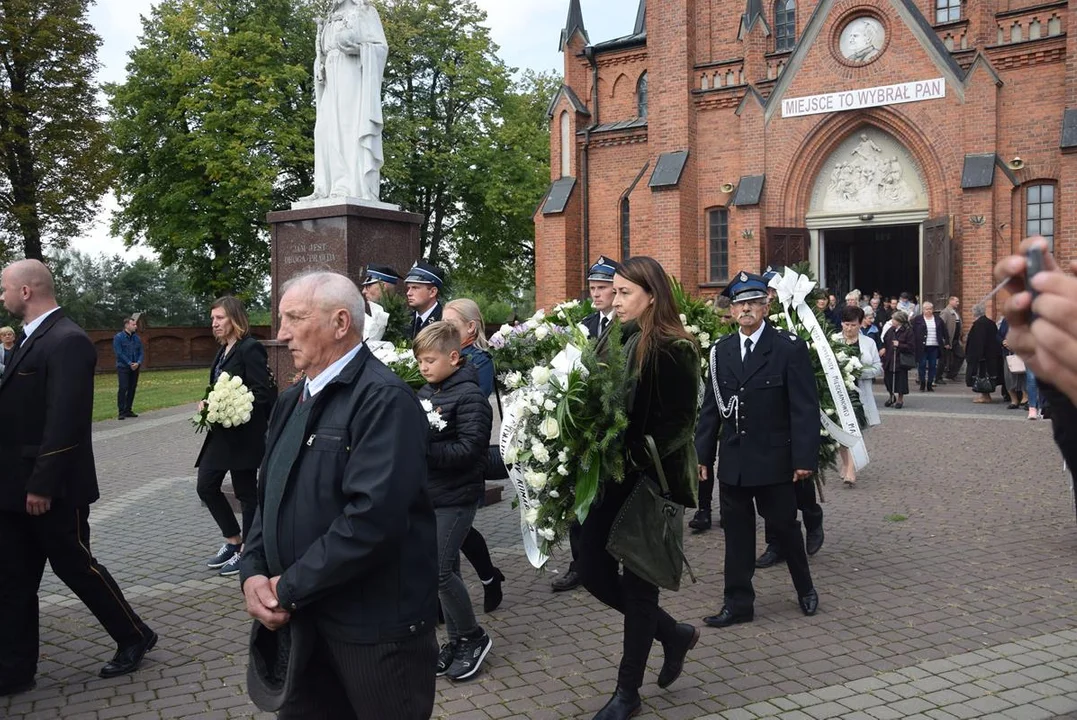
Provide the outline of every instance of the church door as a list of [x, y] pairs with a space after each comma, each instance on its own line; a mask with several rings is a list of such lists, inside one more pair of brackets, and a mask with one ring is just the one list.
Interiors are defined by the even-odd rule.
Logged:
[[922, 293], [921, 301], [932, 301], [938, 309], [945, 306], [952, 292], [953, 278], [951, 223], [951, 216], [942, 216], [924, 221]]
[[775, 268], [789, 266], [809, 260], [810, 244], [810, 236], [807, 228], [783, 228], [767, 227], [766, 232], [766, 238], [761, 266], [765, 267], [770, 266]]

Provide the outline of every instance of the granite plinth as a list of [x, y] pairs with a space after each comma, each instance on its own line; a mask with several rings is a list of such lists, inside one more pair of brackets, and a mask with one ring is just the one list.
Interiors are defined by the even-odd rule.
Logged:
[[[266, 218], [271, 228], [271, 305], [274, 309], [272, 333], [275, 338], [279, 327], [279, 319], [275, 310], [278, 306], [281, 286], [291, 278], [309, 271], [325, 270], [344, 274], [360, 285], [367, 264], [371, 262], [389, 265], [404, 274], [420, 256], [420, 227], [423, 215], [357, 202], [338, 202], [331, 204], [269, 213]], [[295, 372], [287, 348], [268, 341], [267, 346], [271, 366], [281, 387], [286, 387]]]

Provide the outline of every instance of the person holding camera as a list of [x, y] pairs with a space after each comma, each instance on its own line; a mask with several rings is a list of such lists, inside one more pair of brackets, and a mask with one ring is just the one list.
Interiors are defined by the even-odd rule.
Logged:
[[[1026, 277], [1030, 270], [1028, 258], [1023, 255], [1012, 255], [1001, 260], [995, 267], [995, 277], [1000, 280], [1010, 279], [1006, 287], [1013, 294], [1002, 306], [1009, 325], [1007, 340], [1011, 350], [1024, 360], [1028, 369], [1034, 373], [1038, 391], [1051, 405], [1054, 438], [1069, 468], [1077, 467], [1077, 342], [1077, 279], [1077, 260], [1070, 261], [1068, 274], [1059, 268], [1044, 238], [1036, 236], [1025, 240], [1021, 247], [1021, 252], [1037, 251], [1043, 255], [1042, 270]], [[1077, 479], [1071, 476], [1075, 486], [1077, 492]]]

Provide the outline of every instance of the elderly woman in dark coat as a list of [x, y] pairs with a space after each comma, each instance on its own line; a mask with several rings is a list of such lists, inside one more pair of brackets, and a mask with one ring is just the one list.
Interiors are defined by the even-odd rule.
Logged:
[[973, 403], [990, 403], [993, 389], [999, 385], [1003, 376], [1003, 348], [998, 336], [998, 330], [994, 322], [987, 316], [985, 306], [978, 305], [973, 308], [974, 321], [970, 329], [966, 343], [966, 385], [971, 388], [975, 388], [977, 377], [988, 377], [992, 391], [986, 392], [979, 391]]
[[[278, 392], [268, 369], [267, 353], [261, 343], [249, 335], [249, 320], [242, 303], [234, 297], [226, 296], [217, 299], [211, 307], [211, 323], [214, 336], [221, 345], [209, 373], [210, 386], [214, 385], [222, 373], [240, 377], [245, 385], [254, 395], [254, 407], [249, 422], [229, 428], [215, 425], [208, 432], [195, 464], [197, 468], [197, 493], [207, 507], [221, 531], [225, 541], [215, 556], [206, 561], [207, 568], [218, 569], [221, 576], [238, 575], [240, 550], [253, 521], [257, 506], [257, 470], [262, 461], [269, 415]], [[231, 506], [221, 490], [226, 473], [230, 473], [234, 493], [242, 508], [242, 527], [237, 523]]]
[[885, 384], [889, 394], [888, 400], [884, 403], [886, 407], [903, 408], [904, 396], [909, 392], [908, 373], [912, 366], [901, 365], [902, 354], [911, 359], [915, 357], [915, 336], [906, 311], [898, 310], [892, 313], [890, 323], [883, 332], [880, 354], [883, 364]]

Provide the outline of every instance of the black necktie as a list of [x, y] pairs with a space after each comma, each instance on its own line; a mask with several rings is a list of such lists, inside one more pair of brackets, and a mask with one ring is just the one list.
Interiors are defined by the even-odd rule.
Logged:
[[418, 313], [415, 317], [413, 335], [417, 335], [421, 331], [423, 326], [423, 322], [422, 318]]
[[745, 351], [743, 357], [743, 363], [747, 364], [751, 356], [753, 343], [750, 338], [745, 340]]
[[24, 330], [20, 330], [16, 337], [15, 348], [18, 349], [25, 340], [27, 336]]
[[599, 327], [599, 333], [600, 337], [604, 333], [610, 322], [608, 318], [603, 315], [600, 320]]

